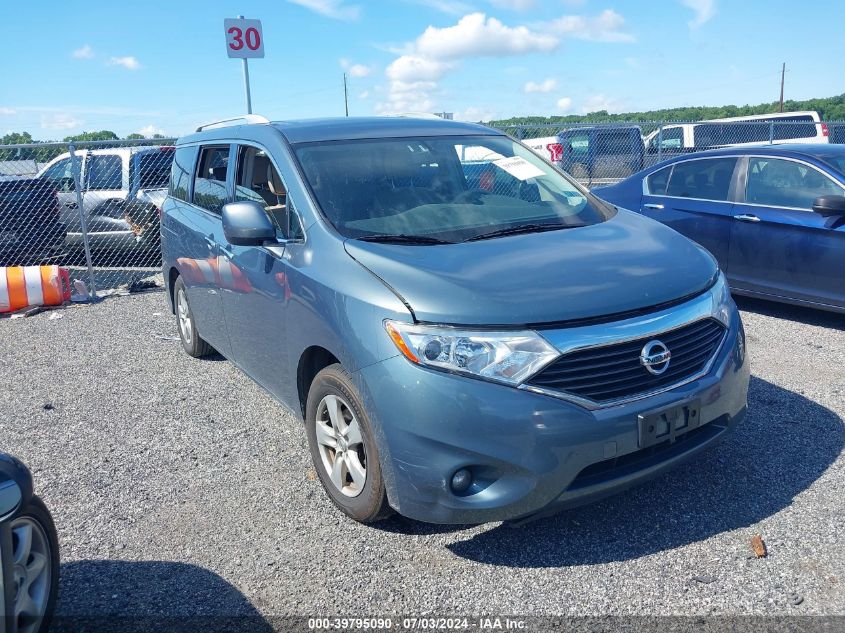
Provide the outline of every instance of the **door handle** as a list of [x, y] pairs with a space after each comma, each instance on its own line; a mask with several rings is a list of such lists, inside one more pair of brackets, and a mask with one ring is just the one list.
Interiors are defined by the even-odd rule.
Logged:
[[643, 208], [649, 209], [660, 210], [664, 209], [664, 205], [663, 204], [651, 203], [645, 203], [647, 204], [643, 204]]
[[70, 202], [66, 204], [66, 207], [69, 209], [77, 209], [78, 207], [78, 203], [76, 202]]
[[737, 215], [733, 215], [734, 219], [745, 222], [749, 222], [756, 223], [761, 221], [759, 217], [755, 215], [751, 214], [741, 214]]

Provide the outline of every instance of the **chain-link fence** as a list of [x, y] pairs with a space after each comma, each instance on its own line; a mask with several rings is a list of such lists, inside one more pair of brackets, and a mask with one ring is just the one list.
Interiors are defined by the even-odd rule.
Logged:
[[[68, 269], [77, 291], [94, 296], [145, 288], [161, 272], [159, 213], [167, 192], [175, 138], [153, 140], [0, 145], [0, 266], [57, 264]], [[845, 143], [845, 122], [817, 122], [803, 113], [792, 119], [645, 123], [635, 122], [523, 125], [501, 127], [589, 187], [612, 183], [668, 158], [712, 148], [763, 143]]]
[[0, 266], [19, 266], [57, 264], [68, 269], [77, 293], [95, 296], [110, 292], [143, 288], [161, 269], [159, 218], [161, 206], [167, 194], [175, 139], [0, 145]]
[[801, 114], [791, 118], [774, 118], [766, 120], [675, 122], [634, 122], [516, 125], [499, 127], [505, 132], [524, 143], [587, 186], [611, 184], [664, 160], [688, 153], [723, 147], [760, 144], [807, 143], [845, 143], [845, 122], [816, 122], [812, 116]]

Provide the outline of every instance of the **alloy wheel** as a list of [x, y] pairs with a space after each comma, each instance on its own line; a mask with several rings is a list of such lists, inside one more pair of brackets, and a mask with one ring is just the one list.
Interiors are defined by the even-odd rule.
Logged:
[[360, 424], [348, 403], [341, 397], [334, 395], [326, 395], [317, 406], [316, 422], [316, 438], [321, 461], [330, 480], [336, 489], [346, 496], [355, 497], [359, 495], [365, 486], [367, 474], [366, 465], [366, 456]]
[[46, 533], [39, 523], [28, 517], [21, 517], [12, 522], [13, 552], [12, 558], [13, 570], [14, 615], [19, 633], [33, 633], [39, 629], [42, 620], [45, 616], [51, 589], [52, 567], [52, 554]]
[[192, 334], [192, 326], [187, 298], [184, 289], [180, 288], [177, 299], [177, 306], [178, 324], [183, 340], [190, 341]]

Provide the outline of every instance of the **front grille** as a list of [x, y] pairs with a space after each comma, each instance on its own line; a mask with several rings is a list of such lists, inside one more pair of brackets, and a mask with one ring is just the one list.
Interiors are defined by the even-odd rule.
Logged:
[[[625, 399], [662, 389], [683, 381], [701, 372], [716, 352], [727, 330], [719, 321], [707, 318], [679, 328], [654, 335], [620, 343], [580, 350], [562, 356], [528, 381], [528, 385], [563, 392], [601, 404], [616, 400]], [[671, 353], [669, 367], [663, 374], [653, 375], [640, 363], [640, 355], [647, 342], [659, 339]]]

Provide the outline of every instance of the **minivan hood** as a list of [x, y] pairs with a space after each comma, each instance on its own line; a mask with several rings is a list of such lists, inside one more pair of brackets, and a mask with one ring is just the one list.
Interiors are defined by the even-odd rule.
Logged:
[[700, 246], [660, 223], [622, 209], [614, 217], [602, 223], [584, 227], [519, 235], [451, 245], [416, 246], [347, 240], [344, 247], [351, 256], [387, 284], [409, 305], [418, 321], [463, 325], [537, 325], [601, 317], [649, 308], [699, 293], [708, 288], [718, 269], [714, 259]]

